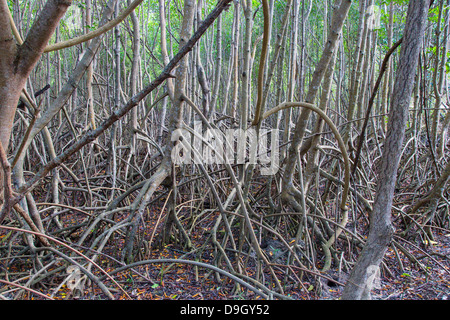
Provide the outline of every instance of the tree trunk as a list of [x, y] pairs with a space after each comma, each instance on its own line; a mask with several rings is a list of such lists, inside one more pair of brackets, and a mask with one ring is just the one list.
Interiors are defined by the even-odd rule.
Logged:
[[[10, 14], [7, 2], [6, 0], [0, 0], [0, 111], [0, 140], [6, 153], [8, 152], [8, 147], [15, 114], [20, 95], [28, 77], [41, 56], [43, 52], [66, 10], [71, 4], [71, 0], [48, 0], [32, 26], [23, 44], [17, 46], [12, 34], [10, 23]], [[2, 205], [3, 189], [3, 175], [0, 170], [0, 206]]]
[[[340, 36], [344, 22], [345, 21], [352, 2], [349, 0], [343, 0], [340, 6], [335, 9], [328, 39], [321, 58], [317, 65], [312, 78], [306, 98], [306, 103], [314, 104], [318, 92], [322, 81], [332, 57]], [[312, 111], [309, 109], [303, 109], [298, 118], [290, 147], [289, 147], [283, 179], [283, 190], [282, 196], [285, 201], [291, 204], [295, 204], [295, 196], [299, 193], [295, 189], [293, 181], [294, 173], [298, 157], [298, 152], [307, 128], [307, 124]], [[290, 79], [290, 81], [294, 81], [294, 79]]]
[[[388, 100], [389, 94], [389, 85], [391, 80], [390, 76], [390, 72], [392, 63], [389, 60], [387, 63], [382, 91], [381, 98], [381, 114], [387, 114], [387, 107], [389, 99]], [[389, 21], [387, 33], [387, 37], [388, 47], [391, 48], [392, 46], [393, 33], [394, 11], [394, 4], [392, 1], [389, 8], [390, 13], [389, 17]], [[380, 117], [380, 123], [384, 133], [387, 131], [386, 125], [385, 116]]]
[[401, 52], [398, 66], [389, 118], [388, 129], [379, 171], [376, 196], [370, 222], [369, 238], [354, 268], [351, 273], [342, 295], [342, 299], [358, 300], [371, 298], [370, 294], [377, 271], [393, 235], [393, 228], [391, 222], [391, 210], [397, 173], [405, 132], [406, 123], [408, 116], [410, 102], [413, 91], [419, 56], [422, 45], [430, 0], [412, 0], [409, 5]]

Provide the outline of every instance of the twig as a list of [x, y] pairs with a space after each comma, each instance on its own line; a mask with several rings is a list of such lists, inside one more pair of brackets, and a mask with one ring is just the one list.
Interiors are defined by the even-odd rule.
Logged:
[[373, 104], [376, 96], [384, 74], [387, 68], [390, 57], [400, 45], [404, 38], [399, 39], [386, 54], [382, 64], [380, 72], [371, 96], [369, 100], [365, 118], [364, 121], [359, 138], [359, 140], [352, 170], [352, 176], [356, 171], [356, 170], [365, 136], [365, 133], [368, 123]]
[[[102, 268], [96, 263], [90, 259], [85, 255], [79, 251], [75, 249], [61, 241], [57, 240], [57, 239], [41, 233], [39, 232], [32, 231], [18, 228], [0, 225], [0, 229], [12, 230], [14, 231], [23, 232], [31, 234], [38, 236], [44, 237], [61, 245], [79, 255], [85, 259], [90, 262], [95, 266], [110, 279], [113, 283], [117, 285], [126, 296], [130, 299], [131, 299], [124, 289], [112, 278], [110, 274], [109, 274]], [[114, 299], [110, 292], [108, 295], [109, 291], [104, 292], [112, 299]]]
[[4, 280], [0, 279], [0, 283], [2, 283], [9, 286], [14, 286], [25, 290], [40, 296], [50, 300], [54, 300], [54, 299], [42, 293], [32, 289], [18, 284], [13, 282], [11, 282]]

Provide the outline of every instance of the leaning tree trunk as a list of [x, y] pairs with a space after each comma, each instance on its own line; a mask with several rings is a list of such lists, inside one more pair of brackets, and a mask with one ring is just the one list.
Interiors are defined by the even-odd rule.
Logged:
[[[0, 141], [6, 153], [8, 152], [8, 147], [15, 114], [20, 95], [26, 83], [28, 77], [44, 51], [59, 22], [72, 2], [69, 0], [48, 0], [37, 17], [23, 43], [21, 39], [17, 45], [10, 25], [10, 15], [7, 0], [0, 0], [0, 125]], [[3, 174], [0, 169], [0, 207], [2, 206], [3, 200]]]
[[342, 295], [342, 299], [358, 300], [371, 298], [370, 293], [373, 286], [373, 282], [393, 234], [393, 227], [391, 223], [391, 210], [396, 180], [397, 171], [402, 149], [411, 96], [413, 92], [415, 75], [416, 75], [419, 55], [422, 47], [424, 33], [430, 0], [411, 0], [409, 5], [401, 52], [397, 70], [386, 138], [378, 176], [377, 190], [370, 222], [369, 235], [365, 246], [356, 264], [351, 273]]

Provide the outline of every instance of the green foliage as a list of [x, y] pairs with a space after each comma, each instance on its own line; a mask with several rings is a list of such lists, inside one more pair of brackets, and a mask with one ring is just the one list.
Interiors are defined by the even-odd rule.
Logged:
[[449, 74], [450, 72], [450, 52], [447, 52], [447, 58], [445, 63], [446, 73], [447, 74]]
[[380, 4], [386, 4], [388, 5], [392, 3], [399, 5], [407, 5], [409, 2], [409, 0], [382, 0]]

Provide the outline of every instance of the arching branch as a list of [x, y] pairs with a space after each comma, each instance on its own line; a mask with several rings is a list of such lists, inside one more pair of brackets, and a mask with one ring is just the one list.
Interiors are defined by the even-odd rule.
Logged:
[[48, 45], [43, 52], [49, 52], [59, 50], [73, 46], [90, 40], [112, 29], [121, 22], [136, 9], [137, 6], [141, 4], [143, 0], [135, 0], [131, 4], [114, 19], [102, 26], [95, 30], [81, 36], [65, 41], [57, 43], [52, 45]]

